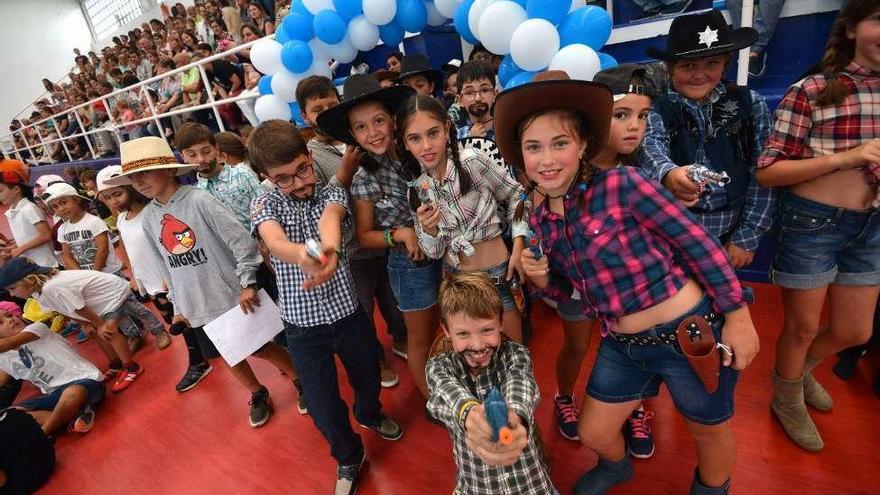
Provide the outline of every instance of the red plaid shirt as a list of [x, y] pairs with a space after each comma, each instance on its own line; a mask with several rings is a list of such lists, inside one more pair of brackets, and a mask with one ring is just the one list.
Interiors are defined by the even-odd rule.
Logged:
[[[530, 217], [530, 225], [537, 234], [550, 264], [550, 284], [541, 292], [552, 300], [565, 301], [577, 290], [588, 316], [601, 318], [606, 322], [603, 330], [610, 330], [620, 317], [650, 308], [674, 296], [692, 276], [707, 291], [718, 311], [729, 312], [745, 305], [742, 288], [724, 251], [713, 236], [660, 184], [646, 177], [641, 170], [633, 167], [620, 168], [596, 172], [592, 184], [581, 193], [575, 187], [564, 199], [565, 217], [551, 212], [545, 200]], [[579, 207], [578, 194], [584, 194], [584, 208]]]
[[870, 70], [852, 62], [838, 75], [838, 79], [849, 89], [850, 94], [840, 105], [820, 107], [816, 102], [828, 79], [821, 74], [808, 77], [791, 86], [775, 112], [776, 121], [758, 162], [758, 168], [765, 168], [781, 160], [796, 159], [805, 159], [835, 154], [852, 149], [872, 139], [880, 137], [880, 72]]

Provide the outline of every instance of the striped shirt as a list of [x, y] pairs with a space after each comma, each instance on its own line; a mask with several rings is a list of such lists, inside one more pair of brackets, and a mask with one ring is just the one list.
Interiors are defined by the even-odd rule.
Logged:
[[[573, 290], [579, 291], [586, 316], [602, 318], [605, 323], [602, 333], [611, 329], [618, 318], [653, 307], [675, 295], [691, 277], [695, 278], [713, 300], [715, 309], [726, 313], [745, 305], [743, 291], [725, 252], [714, 237], [664, 188], [633, 166], [596, 171], [592, 182], [583, 192], [569, 193], [564, 198], [564, 217], [550, 211], [546, 200], [539, 205], [529, 220], [550, 263], [550, 283], [541, 294], [560, 303], [570, 299]], [[584, 208], [580, 207], [579, 194], [583, 195]]]
[[448, 158], [445, 174], [439, 181], [424, 173], [412, 183], [418, 191], [426, 191], [436, 207], [441, 210], [438, 236], [432, 236], [423, 231], [417, 221], [416, 228], [421, 248], [427, 256], [433, 259], [441, 259], [447, 251], [456, 268], [459, 262], [459, 254], [473, 255], [475, 244], [493, 239], [501, 235], [505, 224], [498, 216], [498, 203], [507, 206], [507, 220], [511, 227], [512, 237], [525, 236], [528, 228], [525, 220], [515, 221], [514, 217], [524, 189], [510, 174], [507, 169], [498, 165], [473, 149], [460, 150], [460, 165], [471, 178], [472, 189], [462, 196], [459, 185], [459, 171], [452, 160]]

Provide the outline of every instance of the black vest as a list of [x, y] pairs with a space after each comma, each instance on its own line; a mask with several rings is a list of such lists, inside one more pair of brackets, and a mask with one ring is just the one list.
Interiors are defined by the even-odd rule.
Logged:
[[755, 131], [752, 116], [752, 101], [749, 88], [728, 84], [726, 93], [711, 105], [707, 121], [709, 127], [705, 131], [699, 128], [696, 120], [685, 106], [675, 103], [666, 95], [656, 98], [653, 103], [655, 111], [660, 115], [669, 136], [670, 150], [670, 158], [676, 165], [683, 166], [694, 164], [698, 142], [702, 141], [709, 163], [700, 163], [713, 170], [727, 172], [731, 179], [730, 183], [725, 186], [728, 202], [723, 209], [728, 210], [736, 208], [742, 204], [750, 182], [749, 170], [753, 149], [753, 136]]

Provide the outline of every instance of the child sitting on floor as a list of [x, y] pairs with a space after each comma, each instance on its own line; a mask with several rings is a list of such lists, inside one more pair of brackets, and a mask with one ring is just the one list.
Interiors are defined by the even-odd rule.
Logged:
[[[439, 308], [441, 323], [445, 336], [450, 340], [453, 351], [440, 354], [430, 359], [426, 370], [429, 389], [428, 411], [445, 425], [451, 437], [457, 470], [456, 495], [493, 493], [548, 494], [557, 493], [550, 479], [547, 465], [541, 453], [534, 416], [540, 397], [527, 348], [511, 341], [502, 341], [501, 326], [503, 307], [498, 291], [487, 275], [477, 272], [466, 272], [451, 276], [440, 285]], [[511, 438], [505, 442], [493, 441], [494, 432], [488, 421], [484, 400], [489, 391], [496, 387], [500, 391], [508, 410], [507, 420]]]

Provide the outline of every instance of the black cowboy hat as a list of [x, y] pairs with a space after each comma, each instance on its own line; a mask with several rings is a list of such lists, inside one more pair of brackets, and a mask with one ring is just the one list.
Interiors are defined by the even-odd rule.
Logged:
[[401, 71], [397, 82], [402, 83], [404, 79], [419, 75], [424, 75], [430, 81], [435, 81], [435, 90], [441, 87], [443, 82], [443, 77], [440, 71], [431, 67], [425, 55], [420, 54], [406, 55], [401, 62]]
[[728, 24], [720, 11], [712, 9], [707, 11], [689, 15], [676, 17], [672, 22], [668, 36], [665, 51], [651, 46], [645, 50], [646, 54], [658, 59], [671, 61], [685, 59], [703, 58], [726, 53], [734, 52], [752, 45], [757, 39], [758, 33], [753, 27], [733, 29]]
[[405, 99], [415, 94], [414, 89], [404, 86], [395, 86], [383, 89], [376, 78], [371, 75], [355, 75], [350, 77], [345, 81], [343, 89], [342, 102], [336, 106], [326, 110], [318, 116], [317, 123], [321, 130], [332, 137], [347, 144], [356, 145], [356, 140], [351, 133], [347, 117], [350, 110], [361, 103], [374, 101], [384, 104], [392, 114]]

